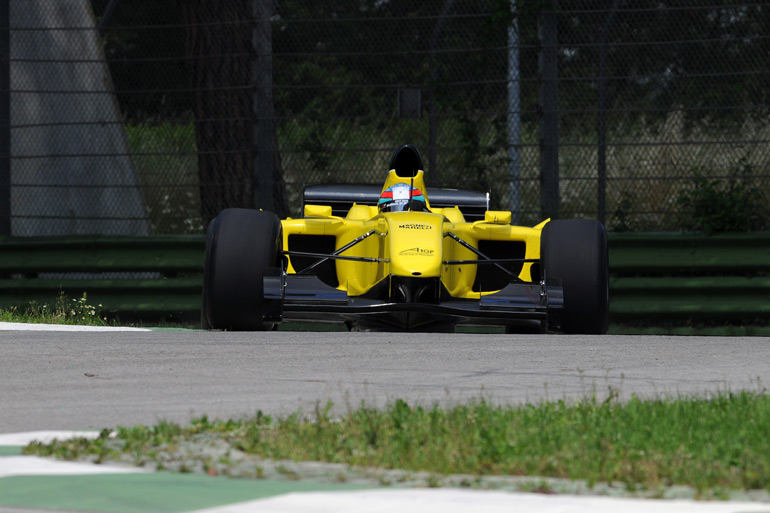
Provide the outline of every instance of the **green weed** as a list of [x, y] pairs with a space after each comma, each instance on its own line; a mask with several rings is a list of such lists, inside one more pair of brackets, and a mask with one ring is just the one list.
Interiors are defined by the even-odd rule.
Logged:
[[[770, 396], [754, 392], [723, 393], [704, 398], [671, 398], [618, 400], [615, 395], [602, 402], [593, 397], [576, 402], [561, 401], [517, 406], [496, 406], [485, 400], [444, 408], [437, 405], [425, 407], [398, 400], [382, 411], [363, 405], [340, 419], [331, 419], [330, 406], [316, 410], [316, 418], [303, 418], [299, 413], [279, 420], [261, 414], [249, 420], [220, 422], [199, 419], [186, 428], [164, 423], [154, 427], [121, 428], [116, 432], [121, 452], [138, 458], [164, 445], [205, 432], [227, 441], [235, 449], [275, 460], [338, 462], [356, 466], [431, 472], [437, 485], [446, 474], [535, 476], [584, 480], [590, 484], [620, 482], [630, 490], [657, 490], [662, 486], [689, 485], [702, 494], [719, 490], [770, 488]], [[78, 458], [78, 450], [88, 454], [109, 454], [105, 436], [91, 442], [57, 442], [48, 446], [37, 444], [28, 446], [25, 452]]]
[[101, 304], [92, 305], [88, 302], [86, 293], [76, 299], [67, 297], [64, 293], [61, 293], [53, 304], [46, 303], [41, 305], [34, 301], [22, 308], [14, 307], [0, 311], [0, 322], [8, 322], [83, 325], [100, 326], [108, 325], [108, 320], [103, 314]]

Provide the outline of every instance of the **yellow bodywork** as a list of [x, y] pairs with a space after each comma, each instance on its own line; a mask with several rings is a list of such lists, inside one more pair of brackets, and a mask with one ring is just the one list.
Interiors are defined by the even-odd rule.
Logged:
[[[430, 198], [425, 194], [428, 211], [388, 212], [381, 214], [376, 206], [354, 204], [345, 218], [331, 215], [331, 207], [323, 205], [306, 205], [303, 219], [287, 219], [282, 221], [284, 250], [288, 249], [290, 235], [322, 235], [335, 237], [335, 249], [339, 249], [374, 229], [374, 234], [343, 252], [340, 256], [378, 258], [379, 262], [366, 262], [343, 260], [335, 260], [339, 289], [346, 291], [348, 296], [361, 296], [388, 276], [439, 278], [453, 298], [479, 299], [481, 295], [498, 291], [476, 292], [472, 290], [479, 265], [446, 265], [446, 261], [465, 260], [477, 260], [477, 255], [445, 234], [450, 232], [477, 249], [481, 240], [500, 241], [520, 241], [526, 244], [524, 259], [540, 259], [540, 234], [547, 220], [534, 227], [511, 226], [511, 212], [487, 211], [484, 221], [466, 222], [459, 207], [430, 208]], [[383, 187], [383, 191], [398, 182], [411, 184], [421, 191], [425, 191], [423, 172], [418, 171], [413, 180], [400, 177], [392, 169]], [[530, 274], [532, 263], [524, 263], [518, 278], [524, 281], [532, 281]], [[296, 273], [289, 257], [287, 273]]]

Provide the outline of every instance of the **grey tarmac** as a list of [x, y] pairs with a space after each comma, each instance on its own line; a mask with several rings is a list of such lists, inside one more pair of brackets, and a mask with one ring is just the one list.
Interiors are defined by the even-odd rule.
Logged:
[[185, 423], [201, 415], [220, 419], [249, 417], [260, 411], [281, 417], [299, 411], [312, 415], [316, 407], [332, 400], [336, 415], [363, 403], [380, 408], [399, 398], [421, 405], [452, 404], [480, 398], [503, 404], [535, 403], [545, 400], [577, 400], [595, 394], [599, 399], [616, 392], [620, 397], [700, 396], [731, 390], [764, 390], [770, 374], [770, 338], [732, 338], [644, 336], [604, 336], [302, 332], [237, 333], [192, 331], [82, 332], [1, 331], [0, 336], [0, 405], [0, 433], [61, 429], [97, 429], [156, 423], [161, 420]]

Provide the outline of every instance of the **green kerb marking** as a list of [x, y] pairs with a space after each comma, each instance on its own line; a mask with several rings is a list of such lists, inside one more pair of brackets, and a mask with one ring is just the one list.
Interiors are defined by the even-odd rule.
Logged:
[[22, 455], [22, 448], [19, 446], [0, 446], [0, 457], [5, 456], [18, 456]]
[[0, 506], [85, 511], [98, 511], [102, 513], [180, 513], [193, 510], [214, 507], [294, 492], [360, 490], [368, 487], [345, 484], [329, 484], [235, 479], [188, 474], [161, 473], [115, 474], [77, 476], [17, 476], [0, 479]]

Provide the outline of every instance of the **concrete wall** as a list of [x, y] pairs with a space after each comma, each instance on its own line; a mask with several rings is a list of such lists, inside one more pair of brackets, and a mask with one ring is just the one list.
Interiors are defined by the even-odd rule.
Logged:
[[144, 235], [150, 231], [143, 195], [131, 161], [128, 143], [114, 96], [108, 69], [102, 58], [94, 17], [88, 0], [10, 0], [11, 53], [11, 234], [19, 236], [79, 234], [119, 234]]

